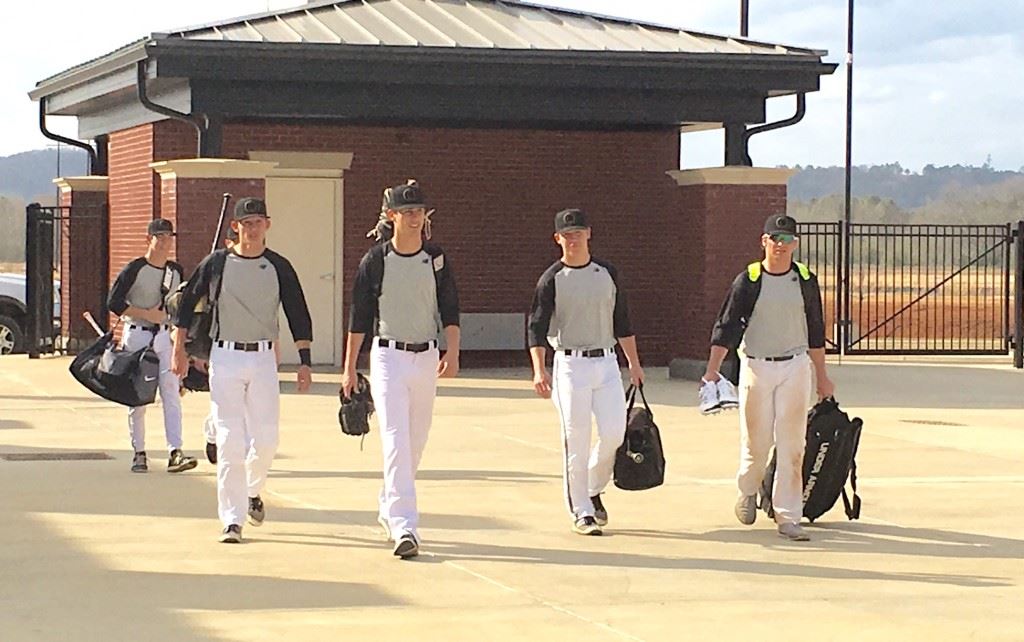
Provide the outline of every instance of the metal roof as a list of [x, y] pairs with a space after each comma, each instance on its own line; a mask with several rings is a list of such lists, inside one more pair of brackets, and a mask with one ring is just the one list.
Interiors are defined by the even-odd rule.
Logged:
[[519, 50], [752, 54], [819, 57], [826, 55], [825, 51], [785, 46], [699, 32], [506, 0], [333, 0], [171, 31], [153, 37], [245, 42], [333, 44], [380, 46], [505, 49]]

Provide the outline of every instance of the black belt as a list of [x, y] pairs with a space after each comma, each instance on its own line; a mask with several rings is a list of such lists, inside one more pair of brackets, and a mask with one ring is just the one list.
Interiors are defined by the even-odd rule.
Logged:
[[378, 337], [377, 342], [380, 347], [387, 347], [409, 352], [418, 353], [426, 352], [436, 346], [436, 342], [432, 341], [420, 343], [412, 343], [402, 342]]
[[609, 349], [597, 348], [599, 349], [580, 350], [566, 349], [563, 351], [566, 356], [577, 356], [589, 358], [598, 358], [612, 355], [615, 349]]
[[268, 340], [253, 342], [238, 342], [217, 340], [215, 344], [217, 347], [246, 352], [257, 352], [273, 348], [273, 342]]
[[788, 355], [790, 356], [766, 357], [750, 357], [754, 359], [772, 362], [782, 362], [792, 360], [796, 355]]
[[165, 329], [169, 329], [169, 326], [162, 325], [156, 326], [145, 326], [138, 324], [132, 323], [128, 325], [128, 329], [134, 330], [138, 330], [150, 332], [158, 332]]

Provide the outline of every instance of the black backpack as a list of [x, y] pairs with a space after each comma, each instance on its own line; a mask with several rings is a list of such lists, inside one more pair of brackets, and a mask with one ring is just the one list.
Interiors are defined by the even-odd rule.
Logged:
[[[211, 335], [218, 300], [221, 291], [222, 279], [227, 253], [223, 251], [213, 257], [211, 284], [212, 298], [206, 295], [200, 297], [193, 312], [192, 320], [187, 330], [185, 341], [185, 349], [189, 355], [202, 360], [209, 360], [213, 342]], [[198, 277], [194, 272], [188, 281], [183, 281], [175, 290], [164, 297], [164, 304], [172, 321], [176, 324], [180, 306], [180, 300], [191, 279]], [[203, 373], [196, 373], [196, 386], [188, 389], [208, 389], [208, 382], [202, 384]]]
[[621, 446], [617, 449], [614, 464], [614, 485], [622, 490], [645, 490], [663, 485], [666, 463], [659, 431], [645, 397], [642, 386], [638, 389], [643, 403], [642, 409], [634, 407], [638, 388], [630, 386], [626, 392], [628, 403], [625, 437]]
[[[857, 491], [856, 456], [863, 424], [860, 418], [850, 419], [847, 413], [842, 411], [833, 398], [827, 398], [818, 403], [809, 411], [803, 467], [803, 515], [812, 522], [831, 509], [842, 495], [846, 515], [851, 521], [860, 517], [861, 501]], [[762, 482], [759, 506], [771, 517], [775, 517], [771, 499], [776, 468], [776, 454], [773, 449], [772, 457]], [[852, 503], [844, 486], [849, 478], [853, 494]]]

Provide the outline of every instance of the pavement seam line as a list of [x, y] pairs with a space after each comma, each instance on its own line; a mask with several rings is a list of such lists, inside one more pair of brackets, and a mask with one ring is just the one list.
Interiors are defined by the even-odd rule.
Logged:
[[[601, 622], [593, 620], [571, 610], [548, 601], [529, 592], [509, 586], [493, 578], [463, 566], [456, 562], [442, 558], [441, 564], [446, 565], [490, 584], [511, 593], [522, 595], [538, 604], [610, 632], [620, 637], [637, 642], [647, 642], [642, 638], [637, 637]], [[265, 491], [266, 493], [305, 508], [321, 511], [327, 509], [316, 504], [274, 491]], [[377, 533], [377, 529], [372, 526], [341, 520], [344, 523]], [[424, 552], [424, 556], [437, 559], [436, 553]]]
[[524, 440], [502, 433], [484, 428], [480, 426], [471, 426], [472, 429], [494, 436], [496, 436], [519, 444], [555, 453], [561, 453], [561, 449], [544, 446], [535, 442]]

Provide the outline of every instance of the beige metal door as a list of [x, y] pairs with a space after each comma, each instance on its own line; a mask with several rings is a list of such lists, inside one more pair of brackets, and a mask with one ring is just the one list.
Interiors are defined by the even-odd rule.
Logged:
[[[316, 364], [336, 364], [338, 355], [341, 293], [337, 291], [335, 277], [341, 264], [341, 179], [314, 178], [271, 177], [266, 180], [266, 200], [272, 223], [268, 236], [268, 247], [288, 258], [298, 274], [313, 321], [312, 361]], [[298, 356], [282, 311], [281, 318], [282, 364], [298, 364]]]

